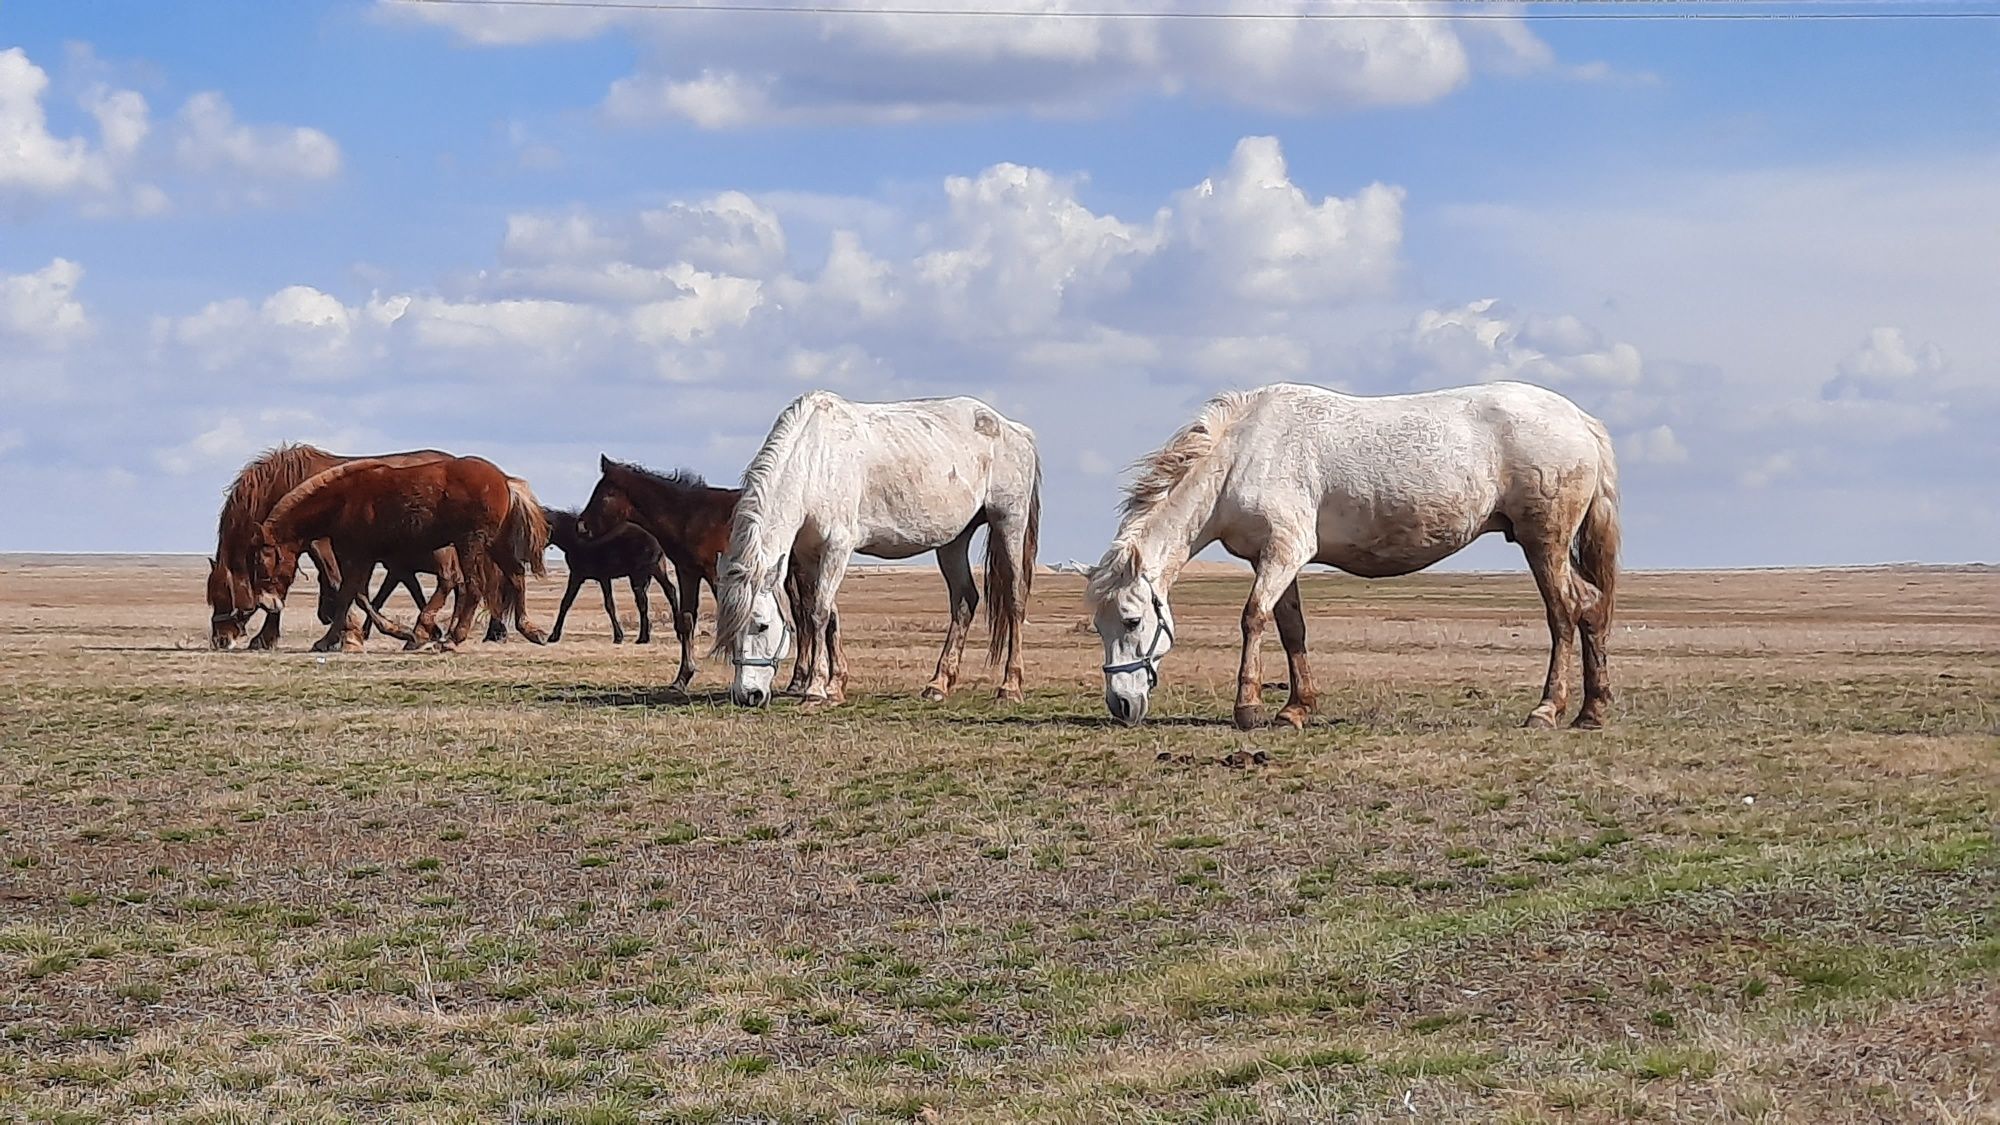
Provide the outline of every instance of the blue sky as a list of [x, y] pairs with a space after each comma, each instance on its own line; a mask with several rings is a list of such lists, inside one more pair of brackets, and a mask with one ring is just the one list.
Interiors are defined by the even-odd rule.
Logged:
[[[732, 479], [786, 400], [819, 385], [862, 399], [975, 392], [1039, 430], [1051, 482], [1046, 554], [1093, 558], [1110, 532], [1120, 466], [1162, 439], [1214, 390], [1292, 378], [1376, 394], [1518, 376], [1554, 387], [1607, 420], [1620, 446], [1633, 566], [1995, 560], [2000, 271], [2000, 22], [1170, 24], [623, 13], [348, 4], [110, 5], [0, 2], [0, 487], [13, 503], [0, 550], [205, 550], [219, 491], [240, 461], [275, 440], [311, 438], [352, 452], [435, 445], [491, 456], [559, 503], [583, 498], [599, 451]], [[1481, 544], [1464, 563], [1516, 565], [1504, 544]]]

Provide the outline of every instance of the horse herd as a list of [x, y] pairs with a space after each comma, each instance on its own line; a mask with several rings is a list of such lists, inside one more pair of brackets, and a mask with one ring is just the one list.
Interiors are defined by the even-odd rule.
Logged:
[[[1038, 554], [1042, 468], [1033, 432], [972, 397], [857, 404], [822, 390], [799, 397], [781, 413], [735, 489], [713, 487], [689, 472], [663, 473], [601, 457], [599, 482], [580, 513], [544, 509], [527, 484], [482, 459], [428, 450], [354, 459], [295, 444], [264, 453], [238, 473], [224, 503], [207, 587], [214, 647], [236, 648], [258, 610], [266, 617], [249, 648], [271, 648], [303, 554], [319, 571], [320, 650], [359, 649], [370, 626], [416, 647], [463, 644], [482, 605], [494, 640], [509, 622], [533, 643], [556, 638], [583, 583], [597, 580], [611, 612], [611, 581], [628, 578], [640, 606], [640, 642], [651, 638], [647, 589], [657, 580], [668, 599], [681, 656], [674, 687], [684, 691], [696, 671], [693, 644], [703, 581], [717, 598], [716, 651], [730, 656], [734, 702], [759, 707], [775, 697], [778, 668], [796, 651], [788, 692], [817, 707], [842, 702], [848, 674], [836, 597], [853, 553], [896, 559], [934, 551], [949, 593], [950, 623], [925, 699], [950, 694], [981, 594], [970, 559], [973, 534], [985, 527], [984, 594], [1001, 701], [1023, 698], [1021, 636]], [[1619, 523], [1616, 460], [1605, 427], [1561, 395], [1522, 383], [1498, 383], [1417, 394], [1362, 397], [1295, 383], [1220, 394], [1139, 466], [1110, 546], [1088, 577], [1086, 597], [1102, 647], [1105, 707], [1121, 723], [1142, 722], [1176, 633], [1168, 595], [1189, 558], [1213, 543], [1252, 564], [1233, 720], [1245, 730], [1262, 724], [1260, 642], [1275, 623], [1287, 658], [1290, 695], [1277, 720], [1301, 727], [1316, 705], [1296, 576], [1315, 561], [1367, 578], [1407, 574], [1430, 566], [1491, 531], [1520, 544], [1545, 606], [1552, 645], [1543, 694], [1524, 725], [1553, 727], [1568, 709], [1570, 669], [1580, 637], [1584, 692], [1573, 726], [1600, 727], [1612, 695], [1605, 657], [1618, 569]], [[551, 635], [525, 614], [525, 576], [542, 574], [548, 545], [565, 551], [570, 579]], [[407, 588], [420, 607], [409, 629], [380, 612], [394, 588]], [[365, 586], [379, 564], [388, 575], [371, 600]], [[437, 576], [427, 599], [415, 575]], [[438, 620], [448, 595], [454, 602], [448, 626]]]

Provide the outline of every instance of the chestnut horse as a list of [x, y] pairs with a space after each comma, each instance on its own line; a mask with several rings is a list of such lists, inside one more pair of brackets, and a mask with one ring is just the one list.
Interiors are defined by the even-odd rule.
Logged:
[[[511, 619], [524, 638], [542, 644], [545, 634], [526, 618], [523, 573], [546, 574], [542, 558], [549, 536], [541, 508], [526, 484], [478, 457], [448, 457], [408, 465], [378, 459], [352, 461], [317, 474], [286, 495], [257, 529], [251, 583], [259, 608], [278, 613], [296, 575], [299, 555], [315, 540], [329, 540], [343, 577], [332, 606], [333, 625], [314, 649], [324, 651], [342, 647], [345, 619], [373, 568], [381, 560], [411, 551], [453, 548], [460, 563], [457, 604], [446, 648], [464, 641], [478, 605], [488, 603], [495, 619]], [[378, 628], [393, 636], [423, 638], [423, 628], [454, 584], [445, 576], [433, 596], [414, 635], [385, 620], [364, 600], [361, 607]]]
[[[717, 559], [726, 547], [740, 490], [709, 486], [702, 477], [685, 469], [667, 475], [636, 464], [618, 462], [600, 455], [601, 478], [581, 514], [578, 529], [588, 537], [632, 522], [652, 534], [675, 567], [681, 596], [674, 620], [680, 650], [680, 667], [672, 688], [684, 692], [695, 674], [692, 644], [699, 615], [700, 583], [705, 579], [714, 591]], [[807, 655], [817, 638], [800, 635], [799, 655], [789, 691], [796, 695], [804, 688], [804, 674], [812, 667]], [[803, 607], [798, 583], [788, 578], [787, 586], [795, 612]]]
[[[207, 582], [207, 596], [211, 609], [211, 644], [216, 649], [229, 649], [240, 641], [258, 607], [249, 582], [255, 529], [286, 494], [312, 476], [336, 466], [363, 459], [333, 454], [308, 444], [285, 444], [266, 451], [244, 466], [230, 485], [218, 522], [218, 544]], [[438, 553], [424, 552], [387, 561], [387, 577], [372, 604], [379, 610], [395, 586], [404, 585], [420, 607], [426, 603], [415, 574], [457, 574], [457, 559], [448, 549]], [[329, 546], [321, 540], [306, 547], [318, 571], [320, 586], [319, 613], [323, 624], [331, 624], [330, 606], [342, 577]], [[267, 613], [261, 629], [248, 645], [253, 650], [273, 648], [279, 635], [280, 614]], [[405, 465], [446, 458], [451, 455], [432, 449], [382, 455], [381, 460]]]

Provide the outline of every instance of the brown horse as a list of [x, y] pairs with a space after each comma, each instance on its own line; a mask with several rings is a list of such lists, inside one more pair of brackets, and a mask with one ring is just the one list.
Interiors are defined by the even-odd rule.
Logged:
[[[726, 547], [740, 490], [709, 486], [701, 476], [683, 469], [667, 475], [632, 463], [621, 463], [600, 455], [601, 478], [581, 514], [578, 529], [588, 537], [632, 522], [652, 534], [675, 567], [681, 596], [674, 620], [681, 663], [673, 688], [684, 692], [695, 674], [692, 644], [699, 615], [700, 583], [705, 579], [714, 592], [717, 560]], [[810, 656], [818, 639], [801, 632], [790, 694], [804, 690], [804, 673], [812, 667]], [[803, 621], [804, 596], [796, 568], [788, 571], [787, 587], [796, 621]]]
[[541, 508], [526, 484], [478, 457], [448, 457], [409, 465], [374, 459], [350, 462], [319, 473], [284, 496], [256, 531], [250, 582], [260, 608], [278, 613], [296, 575], [299, 556], [312, 541], [328, 540], [344, 577], [335, 596], [329, 633], [313, 646], [322, 652], [343, 646], [346, 617], [376, 563], [411, 551], [455, 550], [462, 575], [442, 577], [413, 635], [383, 618], [364, 600], [362, 609], [379, 630], [408, 639], [421, 637], [447, 592], [460, 592], [446, 648], [464, 641], [478, 605], [488, 603], [495, 619], [511, 618], [523, 637], [541, 644], [545, 634], [526, 618], [523, 573], [543, 574], [548, 532]]
[[[211, 644], [216, 649], [229, 649], [239, 642], [258, 607], [249, 582], [255, 530], [288, 492], [319, 472], [363, 458], [337, 455], [307, 444], [285, 444], [266, 451], [244, 466], [229, 487], [218, 522], [218, 544], [207, 582], [207, 596], [211, 609]], [[420, 608], [426, 601], [414, 575], [457, 573], [457, 557], [446, 551], [390, 560], [382, 589], [372, 603], [379, 610], [395, 585], [407, 587]], [[331, 605], [342, 576], [329, 545], [322, 540], [308, 545], [306, 552], [314, 561], [320, 582], [319, 614], [323, 624], [332, 624]], [[273, 648], [279, 635], [280, 614], [267, 613], [262, 627], [248, 646], [254, 650]], [[377, 459], [396, 464], [413, 464], [452, 456], [437, 450], [420, 450], [384, 455]]]

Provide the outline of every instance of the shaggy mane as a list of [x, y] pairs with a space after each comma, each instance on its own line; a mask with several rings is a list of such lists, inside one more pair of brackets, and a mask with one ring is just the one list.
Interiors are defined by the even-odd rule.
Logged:
[[310, 466], [330, 460], [334, 456], [314, 446], [298, 443], [285, 443], [266, 450], [242, 468], [227, 490], [218, 521], [218, 543], [226, 543], [246, 534], [270, 514], [273, 508], [295, 487], [313, 475]]

